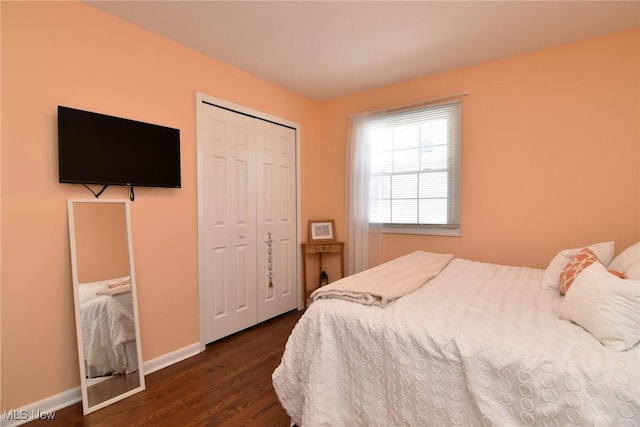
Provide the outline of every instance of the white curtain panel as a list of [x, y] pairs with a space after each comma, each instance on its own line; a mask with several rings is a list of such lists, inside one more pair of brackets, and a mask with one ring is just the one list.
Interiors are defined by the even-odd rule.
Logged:
[[358, 114], [350, 117], [350, 137], [348, 147], [348, 189], [347, 193], [348, 201], [348, 257], [347, 274], [352, 275], [378, 264], [380, 259], [380, 227], [370, 223], [370, 170], [372, 131], [376, 126], [381, 126], [384, 118], [384, 113], [376, 112]]

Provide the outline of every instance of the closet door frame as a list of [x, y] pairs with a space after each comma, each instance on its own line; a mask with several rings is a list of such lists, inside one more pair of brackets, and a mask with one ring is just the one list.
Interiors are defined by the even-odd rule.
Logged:
[[[201, 139], [201, 116], [204, 108], [208, 108], [207, 103], [238, 113], [295, 129], [296, 173], [296, 237], [295, 242], [296, 248], [300, 248], [300, 237], [302, 236], [300, 196], [300, 125], [295, 122], [288, 120], [225, 100], [204, 94], [196, 91], [196, 123], [197, 187], [198, 241], [198, 280], [199, 294], [200, 352], [204, 351], [206, 347], [205, 310], [204, 266], [202, 261], [205, 253], [204, 242], [201, 233], [204, 228], [203, 220], [204, 216], [203, 197], [204, 188], [203, 167], [204, 158], [203, 149], [203, 143]], [[301, 258], [297, 251], [296, 263], [297, 291], [297, 310], [304, 310], [304, 293], [299, 290], [302, 282], [301, 269]]]

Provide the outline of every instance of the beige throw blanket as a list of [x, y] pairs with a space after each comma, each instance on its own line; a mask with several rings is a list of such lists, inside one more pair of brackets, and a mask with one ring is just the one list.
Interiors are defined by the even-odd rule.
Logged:
[[318, 289], [311, 294], [312, 301], [323, 298], [338, 298], [363, 304], [384, 307], [390, 302], [416, 290], [438, 274], [454, 256], [450, 254], [440, 254], [417, 251], [367, 270], [339, 280], [333, 283]]

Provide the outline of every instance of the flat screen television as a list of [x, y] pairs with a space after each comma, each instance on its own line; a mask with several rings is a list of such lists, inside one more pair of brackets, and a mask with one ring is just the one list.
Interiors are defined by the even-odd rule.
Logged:
[[68, 183], [160, 187], [181, 188], [180, 150], [180, 130], [173, 128], [66, 107], [58, 105], [58, 131], [59, 183]]

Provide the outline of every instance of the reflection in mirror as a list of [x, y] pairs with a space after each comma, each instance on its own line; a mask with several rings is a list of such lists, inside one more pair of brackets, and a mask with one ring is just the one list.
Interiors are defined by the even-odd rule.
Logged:
[[84, 414], [89, 413], [122, 399], [145, 388], [142, 366], [133, 259], [132, 253], [129, 211], [129, 202], [125, 200], [68, 200], [68, 207], [70, 240], [80, 373]]

